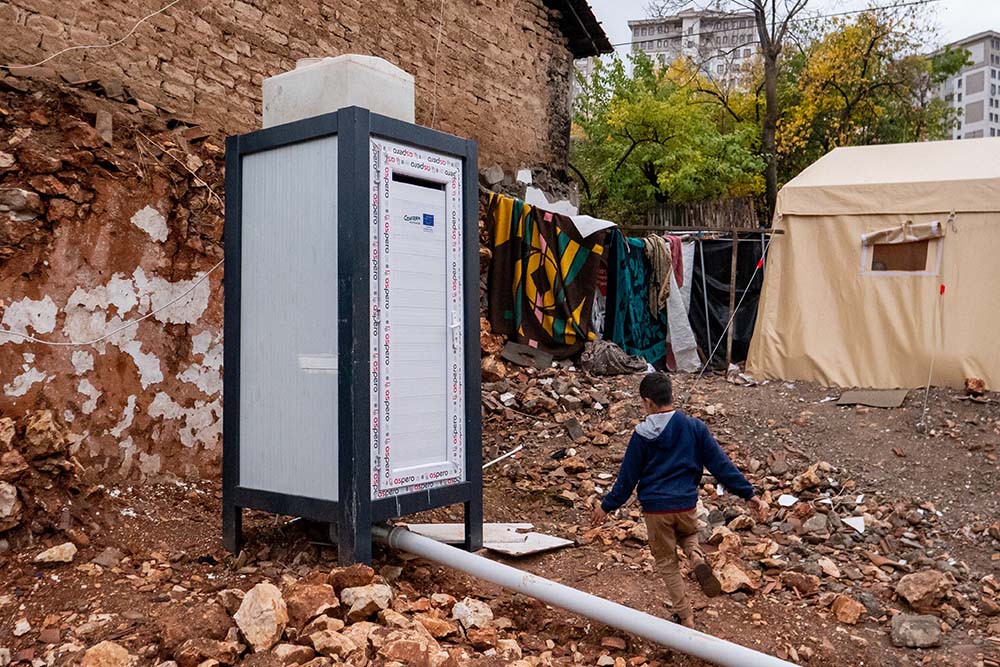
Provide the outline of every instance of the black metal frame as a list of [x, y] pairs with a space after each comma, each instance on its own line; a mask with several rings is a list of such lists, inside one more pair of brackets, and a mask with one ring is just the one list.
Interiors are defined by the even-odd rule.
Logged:
[[[466, 549], [475, 550], [482, 546], [482, 522], [481, 379], [479, 343], [478, 162], [476, 142], [376, 114], [358, 107], [348, 107], [329, 114], [228, 138], [226, 162], [225, 279], [223, 461], [223, 539], [225, 547], [236, 554], [242, 547], [242, 509], [256, 509], [328, 522], [342, 564], [371, 561], [371, 527], [374, 522], [458, 503], [464, 503]], [[339, 460], [339, 496], [336, 502], [241, 487], [239, 477], [242, 158], [246, 155], [336, 134], [338, 138], [338, 314], [340, 372], [338, 380], [339, 414], [338, 452]], [[460, 158], [463, 162], [465, 312], [465, 458], [466, 482], [378, 500], [370, 499], [370, 440], [368, 343], [369, 339], [368, 246], [370, 140], [373, 136]]]

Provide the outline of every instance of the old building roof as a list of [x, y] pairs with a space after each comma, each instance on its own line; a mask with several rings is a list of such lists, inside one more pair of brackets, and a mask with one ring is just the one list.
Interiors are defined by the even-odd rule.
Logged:
[[546, 5], [562, 13], [561, 28], [569, 42], [569, 47], [574, 58], [583, 58], [611, 52], [613, 48], [603, 28], [586, 0], [545, 0]]

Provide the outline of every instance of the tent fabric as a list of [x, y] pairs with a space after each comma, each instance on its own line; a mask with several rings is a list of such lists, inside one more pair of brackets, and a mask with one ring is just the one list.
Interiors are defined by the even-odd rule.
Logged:
[[843, 214], [946, 214], [950, 212], [1000, 212], [1000, 137], [968, 140], [837, 148], [821, 158], [784, 186], [778, 196], [776, 211], [782, 215], [821, 216]]
[[[1000, 261], [1000, 162], [993, 153], [987, 160], [982, 150], [1000, 151], [1000, 140], [988, 139], [839, 149], [821, 159], [781, 191], [774, 227], [786, 233], [775, 236], [770, 247], [756, 330], [749, 351], [748, 370], [759, 378], [812, 381], [825, 385], [884, 389], [924, 387], [933, 361], [932, 385], [961, 387], [967, 377], [981, 378], [991, 388], [1000, 387], [1000, 346], [995, 343], [1000, 325]], [[925, 271], [868, 271], [864, 265], [865, 240], [904, 234], [935, 233]], [[872, 178], [862, 205], [842, 205], [859, 196], [857, 181]], [[898, 198], [902, 188], [916, 193], [910, 206]], [[817, 197], [806, 207], [802, 183]], [[939, 224], [948, 211], [955, 211], [954, 223]], [[836, 171], [821, 165], [836, 154]], [[902, 181], [904, 171], [926, 180]], [[881, 160], [886, 174], [871, 170]], [[939, 183], [927, 181], [931, 174], [946, 179]]]

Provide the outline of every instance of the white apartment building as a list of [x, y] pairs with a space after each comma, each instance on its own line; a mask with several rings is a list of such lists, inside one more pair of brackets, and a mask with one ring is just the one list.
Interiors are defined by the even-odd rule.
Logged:
[[632, 32], [632, 51], [642, 51], [667, 64], [682, 56], [695, 63], [706, 76], [723, 85], [741, 86], [758, 53], [758, 37], [752, 12], [731, 13], [708, 10], [684, 10], [676, 15], [629, 21], [628, 25]]
[[938, 96], [960, 110], [958, 126], [953, 130], [956, 139], [1000, 136], [1000, 33], [993, 31], [985, 31], [950, 44], [950, 48], [963, 48], [969, 51], [971, 64], [966, 66], [957, 74], [946, 81], [938, 90]]
[[576, 59], [573, 63], [573, 71], [571, 76], [570, 89], [570, 100], [571, 108], [577, 97], [583, 91], [577, 75], [581, 75], [585, 80], [589, 81], [593, 73], [599, 58], [591, 56], [591, 57]]

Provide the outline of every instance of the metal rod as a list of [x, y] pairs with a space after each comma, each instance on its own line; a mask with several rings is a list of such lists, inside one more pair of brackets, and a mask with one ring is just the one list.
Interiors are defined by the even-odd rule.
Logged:
[[733, 234], [731, 256], [731, 271], [729, 295], [729, 309], [730, 325], [727, 330], [726, 359], [727, 370], [732, 361], [732, 351], [733, 335], [734, 329], [732, 325], [735, 315], [736, 285], [738, 250], [736, 231], [734, 227]]
[[390, 546], [447, 566], [607, 625], [724, 667], [796, 667], [791, 663], [753, 650], [581, 591], [413, 533], [403, 527], [391, 528], [377, 525], [373, 530], [373, 535]]
[[[712, 345], [709, 317], [708, 299], [706, 277], [704, 259], [704, 240], [699, 236], [698, 243], [699, 244], [701, 271], [702, 277], [705, 318], [706, 335], [708, 346], [708, 350], [714, 349]], [[711, 358], [707, 359], [706, 364], [711, 363]]]
[[510, 451], [490, 461], [482, 466], [483, 471], [484, 470], [505, 459], [519, 452], [523, 449], [524, 445], [518, 445], [517, 447]]

